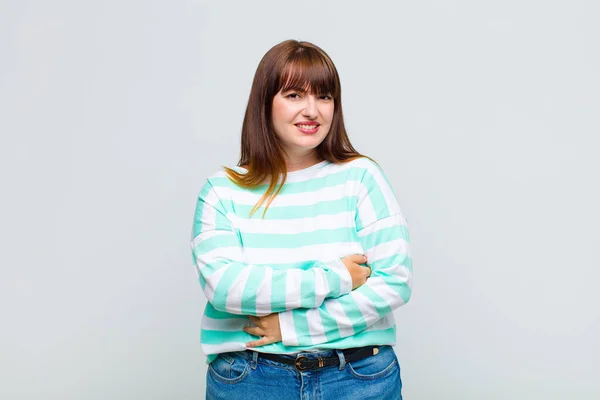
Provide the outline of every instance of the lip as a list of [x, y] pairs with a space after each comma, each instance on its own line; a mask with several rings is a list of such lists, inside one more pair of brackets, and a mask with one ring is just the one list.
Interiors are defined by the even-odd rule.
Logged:
[[319, 125], [321, 124], [315, 121], [302, 121], [295, 124], [296, 126], [301, 125]]

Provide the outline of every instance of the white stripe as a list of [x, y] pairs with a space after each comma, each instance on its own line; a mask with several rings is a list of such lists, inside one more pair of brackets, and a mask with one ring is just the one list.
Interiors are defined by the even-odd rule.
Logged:
[[[286, 194], [278, 194], [273, 201], [271, 207], [304, 206], [314, 205], [321, 202], [343, 199], [347, 194], [346, 183], [341, 184], [335, 185], [322, 188], [309, 192]], [[235, 204], [241, 205], [254, 206], [261, 198], [263, 194], [237, 190], [230, 187], [219, 187], [219, 196], [224, 199], [235, 199]]]
[[228, 267], [222, 267], [217, 270], [208, 277], [204, 277], [206, 282], [204, 289], [205, 296], [206, 296], [208, 301], [212, 303], [214, 297], [214, 293], [219, 282], [221, 278], [224, 274]]
[[[301, 182], [314, 179], [315, 178], [325, 177], [329, 175], [349, 169], [355, 167], [353, 164], [355, 161], [343, 164], [336, 164], [332, 163], [325, 165], [320, 168], [313, 171], [315, 173], [307, 174], [288, 174], [286, 181], [286, 183], [290, 183]], [[209, 180], [212, 178], [227, 178], [226, 171], [220, 170], [209, 176]], [[242, 173], [247, 172], [245, 168], [234, 166], [232, 169]], [[223, 186], [214, 186], [215, 190], [220, 188]]]
[[211, 231], [206, 231], [199, 234], [192, 240], [191, 245], [192, 250], [197, 246], [203, 241], [211, 238], [216, 236], [225, 235], [231, 235], [232, 233], [231, 231], [217, 230], [213, 230]]
[[[408, 281], [411, 275], [409, 269], [405, 266], [401, 264], [393, 264], [384, 268], [377, 269], [373, 274], [372, 272], [372, 277], [376, 278], [375, 277], [383, 279], [380, 275], [379, 271], [384, 271], [386, 276], [393, 276], [401, 279], [406, 282]], [[369, 283], [369, 280], [366, 281]]]
[[241, 313], [242, 294], [243, 294], [246, 283], [248, 279], [251, 268], [247, 266], [241, 270], [239, 274], [236, 278], [231, 284], [228, 291], [226, 299], [226, 311], [232, 313], [237, 314]]
[[312, 340], [312, 344], [318, 344], [326, 342], [327, 340], [320, 313], [318, 308], [312, 308], [306, 311], [306, 317], [308, 324], [309, 332]]
[[315, 217], [279, 220], [264, 220], [255, 218], [251, 219], [245, 218], [232, 214], [226, 215], [238, 229], [244, 233], [282, 234], [294, 234], [321, 230], [354, 227], [354, 212], [341, 212], [341, 213], [329, 215], [320, 215]]
[[247, 261], [252, 263], [261, 264], [274, 264], [278, 263], [285, 264], [304, 261], [325, 260], [330, 260], [354, 254], [362, 254], [363, 250], [360, 242], [341, 242], [335, 243], [318, 244], [291, 248], [256, 248], [246, 247], [244, 248]]
[[201, 346], [202, 350], [206, 355], [222, 353], [225, 352], [242, 351], [246, 350], [246, 346], [244, 342], [226, 342], [218, 344], [208, 344], [202, 343]]
[[395, 309], [405, 303], [400, 295], [400, 294], [387, 284], [383, 278], [379, 277], [373, 277], [368, 279], [366, 284], [380, 296], [388, 304], [391, 309]]
[[395, 326], [395, 318], [393, 313], [388, 313], [382, 318], [376, 321], [368, 327], [365, 331], [370, 331], [383, 330], [391, 328]]
[[406, 227], [407, 223], [404, 214], [398, 214], [393, 216], [382, 219], [371, 224], [367, 227], [358, 232], [358, 237], [363, 237], [383, 229], [388, 228], [398, 225]]
[[286, 274], [286, 309], [290, 309], [299, 308], [301, 305], [301, 270], [297, 269], [289, 269]]
[[349, 336], [354, 334], [354, 329], [351, 321], [344, 311], [341, 305], [338, 300], [334, 299], [330, 299], [324, 303], [328, 312], [330, 313], [332, 319], [336, 321], [341, 337]]
[[390, 215], [401, 213], [401, 209], [391, 188], [381, 171], [378, 167], [367, 160], [365, 160], [364, 166], [367, 170], [372, 176], [380, 189], [385, 199]]
[[377, 220], [377, 215], [375, 211], [374, 207], [368, 194], [368, 190], [362, 182], [359, 186], [358, 198], [359, 200], [357, 205], [358, 209], [358, 214], [360, 218], [363, 227], [368, 225], [373, 222]]
[[410, 245], [405, 239], [401, 238], [391, 241], [366, 249], [365, 255], [367, 256], [368, 263], [372, 263], [379, 260], [396, 255], [405, 255], [410, 258], [411, 256]]
[[196, 257], [201, 258], [205, 264], [209, 264], [220, 260], [230, 260], [234, 261], [243, 262], [244, 256], [242, 248], [237, 246], [235, 247], [219, 247], [211, 250], [203, 254], [196, 254]]
[[296, 335], [294, 323], [293, 318], [293, 311], [286, 311], [278, 314], [280, 325], [280, 329], [282, 337], [282, 343], [286, 346], [298, 346], [298, 340]]
[[314, 179], [315, 178], [325, 177], [332, 174], [346, 170], [352, 167], [351, 165], [347, 164], [337, 164], [331, 163], [326, 165], [312, 172], [315, 172], [310, 174], [288, 175], [286, 182], [292, 183], [305, 181]]
[[[340, 279], [340, 293], [345, 294], [352, 290], [352, 277], [349, 272], [342, 260], [338, 257], [329, 262], [325, 262], [326, 265], [339, 275]], [[362, 246], [361, 250], [360, 254], [362, 254]], [[347, 255], [352, 255], [351, 253]]]
[[375, 320], [379, 319], [379, 314], [376, 308], [370, 299], [364, 295], [356, 291], [350, 292], [350, 294], [357, 305], [367, 325], [371, 324]]
[[329, 287], [326, 275], [324, 270], [319, 268], [311, 268], [315, 275], [314, 281], [315, 293], [315, 306], [318, 307], [320, 306], [329, 292]]
[[248, 318], [236, 318], [216, 319], [208, 317], [205, 315], [202, 320], [202, 329], [207, 330], [212, 330], [234, 332], [241, 332], [245, 326], [252, 326]]
[[265, 273], [263, 277], [262, 281], [257, 289], [256, 296], [256, 314], [259, 316], [267, 315], [271, 313], [271, 305], [272, 283], [272, 277], [273, 271], [271, 268], [265, 267]]
[[213, 205], [214, 204], [218, 204], [219, 200], [215, 192], [211, 189], [204, 198], [204, 202], [201, 215], [201, 223], [200, 230], [199, 234], [208, 231], [215, 229], [216, 225], [216, 218], [217, 212]]

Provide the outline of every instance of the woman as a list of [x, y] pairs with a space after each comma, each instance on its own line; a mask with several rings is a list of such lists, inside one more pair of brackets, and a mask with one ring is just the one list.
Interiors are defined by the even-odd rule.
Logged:
[[412, 270], [406, 221], [387, 178], [376, 163], [353, 149], [344, 127], [339, 76], [333, 63], [325, 52], [311, 43], [286, 40], [266, 52], [256, 71], [242, 128], [241, 155], [238, 166], [218, 172], [208, 178], [199, 194], [195, 215], [191, 245], [200, 283], [208, 300], [202, 322], [201, 343], [210, 363], [207, 375], [207, 399], [300, 399], [401, 399], [400, 367], [392, 346], [397, 341], [392, 311], [410, 299]]

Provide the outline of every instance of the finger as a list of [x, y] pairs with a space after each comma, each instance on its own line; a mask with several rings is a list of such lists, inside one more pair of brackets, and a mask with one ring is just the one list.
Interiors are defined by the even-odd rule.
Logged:
[[367, 278], [371, 276], [372, 271], [370, 267], [363, 267], [367, 269], [368, 269], [367, 276], [366, 274]]
[[253, 327], [245, 326], [244, 328], [243, 326], [243, 331], [252, 335], [257, 336], [263, 336], [265, 333], [262, 328], [258, 327]]
[[366, 262], [367, 259], [366, 256], [359, 254], [351, 256], [353, 257], [350, 259], [357, 264], [361, 264]]
[[262, 338], [256, 341], [249, 342], [245, 345], [248, 347], [257, 347], [272, 343], [276, 342], [275, 341], [274, 339], [266, 336], [263, 336]]

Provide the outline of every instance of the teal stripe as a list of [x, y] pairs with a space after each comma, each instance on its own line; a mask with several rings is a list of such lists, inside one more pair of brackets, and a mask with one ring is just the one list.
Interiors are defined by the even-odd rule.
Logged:
[[363, 330], [367, 328], [366, 322], [355, 300], [352, 296], [347, 296], [344, 301], [340, 301], [341, 306], [347, 316], [352, 323], [353, 328], [355, 333]]
[[261, 283], [264, 278], [265, 272], [265, 268], [259, 268], [253, 267], [250, 272], [246, 285], [243, 292], [241, 305], [242, 309], [242, 313], [246, 315], [256, 315], [256, 303], [257, 291]]
[[[331, 316], [331, 315], [325, 307], [321, 307], [318, 309], [320, 315], [327, 340], [329, 342], [339, 338], [340, 334], [337, 323]], [[302, 313], [305, 313], [304, 309]], [[305, 332], [308, 334], [308, 331]]]
[[[285, 298], [287, 282], [285, 278], [284, 274], [273, 271], [271, 285], [271, 305], [285, 302]], [[272, 307], [270, 312], [274, 312], [273, 307]]]
[[407, 257], [403, 264], [407, 267], [411, 274], [413, 273], [412, 260], [412, 258]]
[[359, 212], [356, 212], [355, 217], [355, 225], [357, 232], [362, 231], [360, 230], [364, 229], [364, 224], [361, 217]]
[[[373, 206], [376, 216], [377, 220], [385, 218], [391, 215], [391, 214], [388, 208], [387, 203], [382, 191], [373, 177], [368, 171], [366, 177], [367, 179], [362, 183], [366, 188], [368, 192], [368, 196]], [[362, 214], [360, 209], [358, 209], [359, 214]]]
[[[306, 270], [310, 269], [316, 266], [314, 261], [307, 261], [306, 260], [302, 261], [289, 263], [277, 263], [276, 265], [278, 270], [282, 271], [295, 268]], [[253, 263], [252, 265], [260, 267], [273, 267], [273, 263]]]
[[[280, 342], [274, 343], [259, 347], [262, 351], [279, 354], [296, 352], [304, 350], [310, 350], [316, 348], [331, 349], [357, 347], [387, 343], [396, 343], [396, 326], [387, 329], [370, 331], [364, 331], [348, 337], [342, 338], [337, 337], [324, 343], [313, 345], [310, 339], [306, 334], [298, 338], [300, 346], [285, 346]], [[201, 330], [201, 342], [207, 344], [218, 344], [228, 342], [246, 343], [252, 340], [256, 340], [256, 336], [250, 335], [243, 332]]]
[[240, 263], [232, 263], [221, 277], [218, 283], [213, 296], [212, 300], [213, 304], [226, 304], [226, 300], [228, 292], [232, 285], [238, 277], [244, 268], [244, 264]]
[[203, 314], [210, 318], [217, 319], [229, 319], [234, 318], [245, 319], [248, 317], [245, 315], [241, 315], [233, 314], [217, 310], [213, 307], [211, 303], [206, 303], [206, 306]]
[[[366, 346], [365, 342], [367, 341], [371, 344], [392, 343], [396, 343], [396, 336], [395, 327], [394, 327], [383, 330], [379, 330], [366, 332], [365, 331], [343, 339], [344, 347], [359, 347]], [[342, 343], [342, 340], [337, 343]]]
[[196, 257], [200, 257], [200, 256], [218, 248], [225, 247], [241, 247], [238, 238], [235, 234], [231, 233], [229, 234], [221, 234], [207, 238], [202, 240], [194, 247], [193, 252]]
[[390, 201], [397, 202], [397, 198], [395, 192], [391, 183], [381, 167], [379, 165], [375, 164], [376, 168], [379, 170], [380, 174], [386, 182], [388, 190], [390, 191], [393, 197]]
[[354, 227], [345, 227], [334, 229], [323, 229], [309, 232], [286, 234], [276, 233], [278, 234], [270, 234], [248, 233], [244, 234], [244, 246], [250, 248], [296, 248], [306, 246], [344, 242], [356, 242], [356, 231]]
[[309, 329], [307, 318], [305, 313], [293, 313], [294, 325], [295, 331], [297, 335], [307, 334], [306, 339], [302, 345], [312, 345], [312, 340], [310, 339], [310, 335], [308, 335]]
[[203, 212], [205, 205], [204, 199], [210, 191], [211, 187], [207, 181], [202, 188], [198, 196], [198, 200], [196, 206], [192, 231], [192, 239], [200, 233], [202, 225], [202, 218]]
[[201, 339], [202, 343], [209, 344], [219, 344], [224, 342], [226, 337], [226, 341], [239, 342], [245, 343], [253, 340], [257, 340], [260, 338], [257, 336], [251, 335], [243, 331], [235, 332], [237, 331], [229, 331], [209, 330], [201, 329]]
[[230, 221], [226, 218], [226, 210], [222, 209], [221, 205], [220, 204], [218, 208], [219, 208], [215, 218], [215, 229], [218, 230], [226, 230], [230, 231], [231, 229], [231, 225]]
[[[347, 196], [339, 199], [327, 201], [322, 201], [312, 205], [294, 206], [270, 206], [265, 215], [265, 220], [287, 220], [305, 218], [313, 218], [319, 216], [337, 214], [343, 212], [354, 212], [356, 209], [356, 196]], [[249, 205], [237, 204], [230, 200], [222, 200], [224, 207], [240, 218], [250, 219], [261, 219], [265, 208], [264, 206], [260, 207], [251, 218], [249, 216], [250, 212], [255, 205]]]
[[404, 254], [395, 254], [395, 255], [378, 260], [372, 263], [368, 263], [374, 272], [385, 277], [394, 277], [394, 275], [389, 275], [387, 270], [392, 266], [400, 264], [406, 267], [412, 274], [412, 259], [408, 257]]
[[206, 363], [209, 364], [213, 361], [218, 357], [218, 354], [208, 354], [206, 358]]
[[[386, 301], [369, 286], [364, 285], [359, 288], [362, 295], [368, 298], [375, 308], [379, 315], [381, 317], [393, 311]], [[344, 301], [340, 301], [341, 303]], [[346, 301], [346, 299], [343, 300]]]
[[407, 284], [402, 284], [401, 290], [400, 291], [400, 295], [405, 303], [407, 303], [409, 300], [411, 296], [412, 290]]
[[228, 260], [223, 258], [218, 260], [211, 263], [212, 264], [202, 266], [200, 270], [202, 275], [205, 279], [209, 279], [211, 275], [217, 271], [219, 269], [225, 267], [229, 264], [232, 263], [231, 260]]
[[400, 239], [404, 239], [409, 244], [409, 240], [408, 231], [406, 227], [402, 225], [397, 225], [381, 229], [359, 238], [364, 250], [370, 249], [378, 245], [393, 241]]
[[[383, 343], [396, 343], [396, 331], [395, 326], [390, 328], [382, 330], [365, 331], [343, 338], [336, 338], [338, 339], [317, 345], [318, 347], [334, 349], [341, 348], [360, 347], [370, 345], [375, 345]], [[298, 340], [301, 347], [309, 349], [317, 346], [312, 346], [308, 337], [305, 336]]]

